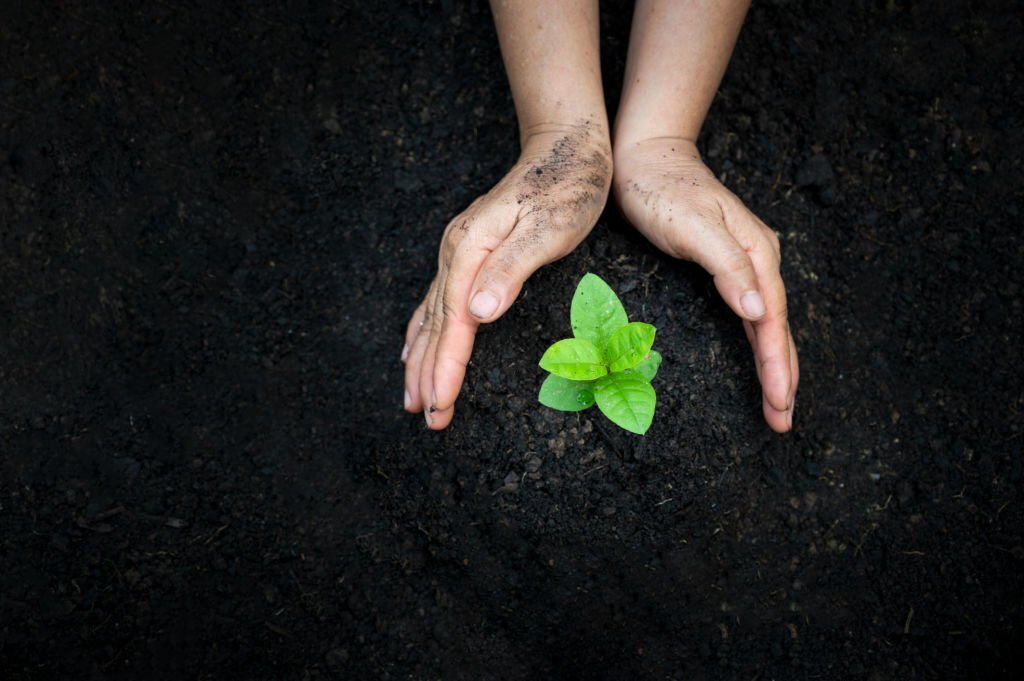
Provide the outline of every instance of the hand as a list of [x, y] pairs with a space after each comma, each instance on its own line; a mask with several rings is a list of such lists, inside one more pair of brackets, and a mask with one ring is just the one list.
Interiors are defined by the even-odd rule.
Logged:
[[773, 430], [785, 433], [792, 425], [794, 399], [799, 377], [796, 348], [788, 325], [785, 288], [780, 274], [780, 249], [778, 236], [712, 175], [691, 141], [675, 138], [658, 138], [629, 144], [615, 152], [614, 192], [626, 218], [662, 251], [675, 257], [697, 262], [714, 277], [715, 285], [727, 304], [741, 317], [755, 357], [756, 370], [762, 387], [764, 417]]
[[406, 363], [404, 406], [410, 412], [423, 412], [429, 429], [440, 430], [449, 425], [454, 413], [454, 403], [462, 385], [478, 325], [498, 319], [510, 308], [526, 279], [541, 266], [569, 254], [592, 229], [606, 202], [613, 172], [607, 133], [586, 122], [573, 126], [536, 133], [526, 138], [520, 160], [494, 188], [479, 198], [447, 225], [441, 242], [437, 273], [421, 305], [415, 310], [408, 325], [402, 359]]

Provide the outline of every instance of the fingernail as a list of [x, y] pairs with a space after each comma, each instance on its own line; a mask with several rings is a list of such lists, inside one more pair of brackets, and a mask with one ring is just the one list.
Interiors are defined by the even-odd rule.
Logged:
[[476, 317], [482, 319], [487, 319], [494, 313], [498, 306], [499, 302], [497, 298], [491, 293], [487, 291], [479, 291], [472, 299], [470, 305], [470, 312]]
[[409, 352], [409, 348], [408, 344], [404, 344], [403, 347], [401, 354], [401, 362], [405, 362], [408, 356]]
[[749, 291], [741, 297], [740, 303], [742, 308], [747, 315], [753, 318], [759, 318], [765, 314], [766, 308], [763, 300], [759, 292], [755, 291]]
[[404, 396], [404, 406], [407, 410], [409, 407], [411, 402], [411, 398], [410, 394], [407, 389], [406, 391], [405, 389]]
[[792, 427], [793, 417], [795, 410], [795, 397], [791, 404], [790, 409], [788, 413], [788, 426], [791, 430]]
[[424, 416], [426, 423], [428, 427], [432, 425], [432, 420], [431, 411], [430, 409], [426, 409], [425, 411], [424, 409]]
[[436, 407], [436, 391], [432, 391], [431, 398], [430, 410], [428, 410], [432, 413], [437, 410]]

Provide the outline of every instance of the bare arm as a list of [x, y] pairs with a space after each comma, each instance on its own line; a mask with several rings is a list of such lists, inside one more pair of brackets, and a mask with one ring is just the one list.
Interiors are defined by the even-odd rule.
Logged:
[[780, 245], [777, 235], [716, 179], [700, 158], [695, 142], [728, 62], [749, 3], [745, 0], [639, 0], [636, 6], [621, 106], [615, 127], [615, 193], [625, 215], [652, 242], [668, 254], [700, 263], [713, 277], [719, 293], [742, 320], [754, 354], [757, 373], [762, 386], [762, 405], [765, 419], [774, 430], [784, 432], [791, 428], [799, 372], [796, 349], [788, 324], [786, 294], [780, 272]]
[[607, 133], [608, 123], [605, 111], [599, 60], [598, 0], [492, 0], [491, 4], [504, 62], [515, 104], [523, 147], [532, 134], [574, 125], [583, 120], [588, 120]]
[[611, 146], [600, 77], [597, 0], [493, 0], [493, 13], [519, 121], [521, 150], [519, 161], [497, 185], [449, 222], [441, 242], [437, 273], [426, 296], [411, 318], [402, 355], [406, 364], [405, 409], [423, 413], [429, 428], [437, 430], [450, 424], [479, 324], [498, 320], [514, 302], [527, 278], [541, 266], [566, 255], [591, 231], [606, 201], [612, 178]]
[[635, 8], [621, 105], [616, 122], [616, 145], [636, 142], [638, 137], [673, 137], [695, 141], [725, 71], [749, 5], [749, 0], [638, 0]]

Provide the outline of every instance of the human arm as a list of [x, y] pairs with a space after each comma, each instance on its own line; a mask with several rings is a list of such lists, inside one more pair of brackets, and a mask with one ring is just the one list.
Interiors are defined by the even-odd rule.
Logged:
[[506, 176], [447, 225], [441, 243], [436, 276], [408, 325], [402, 357], [405, 364], [405, 409], [423, 413], [430, 429], [445, 428], [451, 421], [479, 324], [496, 320], [509, 309], [527, 278], [542, 265], [567, 255], [590, 232], [606, 202], [612, 175], [610, 137], [601, 84], [596, 0], [549, 2], [542, 0], [493, 0], [492, 9], [517, 114], [521, 144], [520, 158]]
[[700, 158], [695, 142], [727, 65], [749, 3], [745, 0], [690, 1], [638, 0], [635, 11], [621, 105], [615, 122], [614, 153], [616, 161], [614, 191], [626, 217], [657, 246], [670, 255], [700, 263], [714, 278], [715, 284], [726, 303], [741, 317], [755, 356], [755, 364], [761, 385], [764, 417], [774, 430], [781, 432], [791, 429], [794, 400], [799, 377], [796, 349], [787, 319], [786, 294], [779, 268], [781, 257], [778, 236], [716, 179]]

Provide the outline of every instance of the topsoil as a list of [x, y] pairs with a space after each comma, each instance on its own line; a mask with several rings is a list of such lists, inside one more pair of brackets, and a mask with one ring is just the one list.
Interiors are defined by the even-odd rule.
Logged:
[[[536, 273], [509, 314], [480, 333], [452, 427], [436, 434], [402, 410], [402, 331], [434, 273], [439, 237], [447, 221], [500, 178], [518, 155], [514, 114], [487, 6], [454, 0], [435, 2], [92, 3], [5, 3], [0, 22], [0, 664], [3, 679], [999, 679], [1018, 673], [1024, 633], [1021, 311], [1022, 14], [1016, 2], [949, 3], [765, 1], [754, 4], [700, 141], [708, 165], [779, 233], [802, 376], [793, 431], [778, 437], [763, 424], [756, 376], [742, 329], [699, 267], [662, 256], [609, 208], [589, 238], [570, 256]], [[656, 324], [661, 354], [656, 422], [643, 439], [612, 427], [597, 411], [563, 414], [537, 405], [542, 350], [566, 335], [574, 284], [590, 270], [617, 289], [632, 317]], [[628, 34], [630, 4], [609, 1], [602, 10], [606, 88], [614, 111]]]

